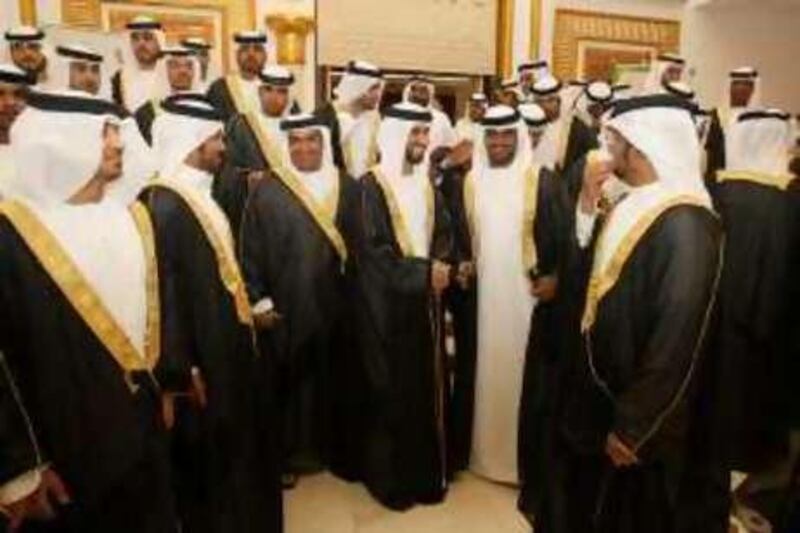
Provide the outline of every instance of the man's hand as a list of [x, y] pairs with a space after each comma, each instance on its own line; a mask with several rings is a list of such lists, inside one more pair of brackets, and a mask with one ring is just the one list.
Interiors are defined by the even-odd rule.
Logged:
[[472, 157], [473, 143], [467, 139], [454, 146], [446, 160], [450, 167], [458, 167], [470, 163]]
[[475, 266], [473, 262], [462, 262], [458, 265], [458, 269], [456, 275], [456, 281], [461, 288], [465, 290], [469, 288], [472, 279], [475, 275]]
[[435, 294], [439, 295], [449, 286], [450, 280], [450, 266], [438, 260], [434, 260], [431, 269], [431, 284]]
[[557, 294], [558, 284], [558, 279], [556, 275], [547, 275], [535, 278], [531, 282], [531, 295], [536, 298], [541, 302], [549, 302], [553, 300]]
[[207, 391], [207, 387], [201, 372], [199, 368], [193, 367], [191, 371], [191, 388], [190, 395], [195, 405], [201, 409], [201, 410], [206, 408], [208, 404]]
[[273, 329], [278, 322], [284, 317], [273, 309], [265, 312], [257, 313], [253, 314], [254, 323], [257, 330]]
[[627, 445], [614, 433], [608, 433], [606, 444], [605, 451], [615, 468], [626, 468], [638, 464], [639, 460], [635, 452]]
[[594, 213], [597, 206], [602, 197], [602, 188], [604, 183], [611, 175], [612, 168], [609, 160], [603, 157], [599, 151], [593, 150], [587, 157], [579, 199], [580, 208], [583, 213], [590, 215]]
[[173, 429], [175, 424], [175, 394], [167, 393], [162, 395], [161, 401], [162, 409], [162, 419], [165, 428], [168, 432]]
[[67, 505], [72, 501], [64, 484], [54, 471], [47, 469], [41, 473], [42, 478], [39, 487], [27, 497], [6, 507], [6, 512], [9, 518], [9, 531], [17, 531], [26, 520], [37, 520], [42, 521], [55, 519], [56, 513], [51, 502], [55, 501], [60, 505]]

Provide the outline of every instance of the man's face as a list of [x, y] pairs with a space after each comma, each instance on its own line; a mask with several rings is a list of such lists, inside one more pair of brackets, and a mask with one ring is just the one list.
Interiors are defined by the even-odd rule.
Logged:
[[221, 170], [224, 163], [226, 150], [223, 133], [221, 130], [209, 138], [198, 148], [199, 158], [199, 166], [208, 173], [215, 174]]
[[46, 58], [43, 53], [41, 43], [37, 41], [24, 41], [11, 44], [10, 49], [12, 62], [19, 68], [29, 73], [37, 75], [45, 70], [46, 66]]
[[323, 151], [323, 134], [318, 130], [312, 130], [310, 131], [293, 131], [289, 133], [288, 138], [289, 152], [292, 163], [300, 172], [316, 172], [322, 167]]
[[21, 85], [0, 82], [0, 131], [7, 132], [10, 128], [16, 118], [25, 107], [25, 96], [27, 92], [26, 88]]
[[112, 182], [121, 176], [123, 168], [122, 162], [123, 146], [118, 125], [110, 123], [106, 123], [103, 130], [103, 144], [101, 162], [98, 171], [98, 176], [106, 183]]
[[405, 158], [406, 162], [412, 165], [416, 165], [422, 163], [428, 148], [430, 139], [429, 134], [431, 129], [426, 125], [415, 125], [411, 130], [408, 137], [405, 154]]
[[258, 73], [262, 71], [267, 59], [267, 54], [264, 45], [260, 43], [248, 43], [239, 45], [237, 52], [237, 63], [241, 72], [254, 76], [258, 75]]
[[519, 81], [521, 86], [527, 91], [534, 85], [535, 79], [534, 72], [530, 70], [526, 70], [521, 72], [519, 76]]
[[166, 61], [167, 76], [170, 86], [173, 91], [190, 91], [195, 77], [194, 64], [194, 60], [190, 57], [176, 56], [178, 57], [169, 57]]
[[274, 117], [281, 117], [289, 103], [289, 91], [288, 87], [282, 87], [267, 85], [262, 85], [259, 90], [262, 109], [267, 116]]
[[590, 104], [587, 108], [587, 110], [592, 117], [598, 122], [607, 109], [607, 105], [600, 103], [596, 102]]
[[536, 102], [543, 110], [548, 120], [552, 122], [560, 118], [562, 101], [560, 96], [557, 93], [552, 95], [544, 96], [536, 98]]
[[357, 103], [360, 108], [366, 110], [373, 110], [377, 108], [380, 102], [382, 84], [380, 82], [376, 82], [368, 91], [357, 100]]
[[730, 101], [731, 107], [745, 107], [749, 105], [751, 99], [755, 89], [755, 85], [753, 81], [749, 80], [736, 80], [731, 83], [730, 90]]
[[509, 106], [515, 108], [519, 105], [519, 99], [517, 94], [514, 90], [501, 89], [497, 95], [497, 104]]
[[533, 150], [536, 150], [540, 143], [545, 131], [545, 127], [529, 127], [528, 131], [531, 142], [531, 146]]
[[486, 111], [486, 107], [485, 103], [481, 102], [471, 102], [469, 106], [469, 116], [471, 121], [476, 123], [481, 121], [484, 116]]
[[160, 45], [156, 36], [155, 32], [148, 30], [139, 30], [131, 32], [130, 38], [131, 46], [135, 57], [140, 65], [152, 65], [157, 61], [160, 51]]
[[411, 85], [409, 93], [409, 101], [426, 108], [431, 103], [431, 92], [429, 84], [417, 82]]
[[99, 93], [101, 82], [101, 69], [99, 63], [83, 61], [74, 61], [69, 63], [69, 88], [75, 90], [80, 90], [95, 95]]
[[681, 80], [683, 71], [683, 66], [675, 64], [670, 64], [666, 69], [663, 74], [662, 79], [662, 83], [677, 82]]
[[208, 73], [210, 61], [210, 56], [208, 50], [199, 50], [196, 52], [196, 56], [200, 69], [200, 78], [204, 81], [206, 80]]
[[625, 139], [624, 137], [615, 130], [608, 128], [606, 131], [607, 149], [611, 156], [612, 172], [616, 175], [623, 181], [627, 182], [626, 178], [629, 171], [629, 153], [632, 147]]
[[486, 131], [485, 145], [491, 167], [504, 167], [509, 165], [514, 159], [516, 155], [517, 141], [517, 130], [512, 127], [507, 129], [490, 129]]

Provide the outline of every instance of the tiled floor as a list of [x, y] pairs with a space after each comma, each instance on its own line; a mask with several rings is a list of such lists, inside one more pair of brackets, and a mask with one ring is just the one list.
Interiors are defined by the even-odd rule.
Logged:
[[303, 478], [296, 489], [286, 493], [286, 533], [530, 533], [526, 522], [516, 510], [516, 490], [487, 482], [470, 475], [465, 475], [452, 485], [446, 501], [441, 505], [429, 507], [418, 507], [404, 513], [396, 513], [382, 507], [373, 500], [363, 486], [356, 484], [348, 484], [328, 474], [323, 474], [307, 478]]

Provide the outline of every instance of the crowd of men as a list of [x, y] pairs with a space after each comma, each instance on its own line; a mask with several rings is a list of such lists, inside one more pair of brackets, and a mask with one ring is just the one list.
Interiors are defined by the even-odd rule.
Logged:
[[[726, 532], [731, 514], [745, 515], [754, 493], [795, 483], [797, 401], [794, 390], [800, 341], [791, 322], [798, 292], [798, 196], [794, 122], [790, 114], [760, 106], [758, 73], [751, 68], [733, 70], [722, 107], [705, 110], [683, 79], [684, 59], [659, 55], [643, 89], [598, 80], [564, 83], [541, 60], [525, 64], [491, 94], [475, 93], [455, 127], [439, 106], [431, 79], [411, 77], [398, 105], [381, 106], [384, 73], [363, 60], [348, 63], [330, 101], [303, 113], [292, 96], [294, 77], [288, 69], [267, 63], [266, 36], [259, 31], [235, 34], [237, 72], [214, 79], [207, 44], [195, 38], [167, 46], [159, 21], [138, 16], [127, 25], [120, 71], [104, 72], [108, 59], [88, 46], [64, 42], [45, 54], [43, 31], [25, 26], [5, 33], [11, 63], [0, 64], [0, 505], [8, 531], [265, 533], [283, 531], [282, 494], [308, 474], [328, 470], [344, 480], [363, 483], [381, 504], [398, 511], [441, 502], [462, 471], [520, 488], [519, 509], [539, 533]], [[750, 476], [732, 493], [733, 471]]]

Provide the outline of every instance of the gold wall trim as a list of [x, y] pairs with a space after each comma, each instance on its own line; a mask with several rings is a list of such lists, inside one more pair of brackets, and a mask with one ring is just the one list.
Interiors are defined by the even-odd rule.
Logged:
[[70, 26], [85, 27], [100, 27], [101, 23], [101, 4], [100, 0], [61, 0], [61, 14], [63, 23]]
[[281, 14], [276, 13], [265, 16], [265, 24], [274, 33], [276, 40], [277, 63], [284, 65], [304, 65], [306, 61], [306, 46], [308, 34], [315, 28], [315, 22], [312, 17]]
[[681, 26], [679, 21], [659, 18], [647, 18], [568, 9], [556, 9], [553, 49], [553, 66], [554, 74], [563, 79], [575, 78], [578, 74], [579, 46], [581, 41], [592, 41], [650, 46], [660, 53], [679, 51]]
[[529, 53], [531, 59], [538, 59], [540, 55], [541, 25], [542, 27], [542, 4], [543, 0], [530, 0], [530, 14], [531, 18], [530, 23], [530, 44]]
[[37, 17], [36, 0], [19, 0], [19, 12], [21, 24], [34, 26], [37, 25]]
[[496, 50], [496, 71], [497, 75], [505, 78], [511, 75], [513, 58], [513, 49], [515, 0], [498, 0], [497, 9], [497, 27]]

